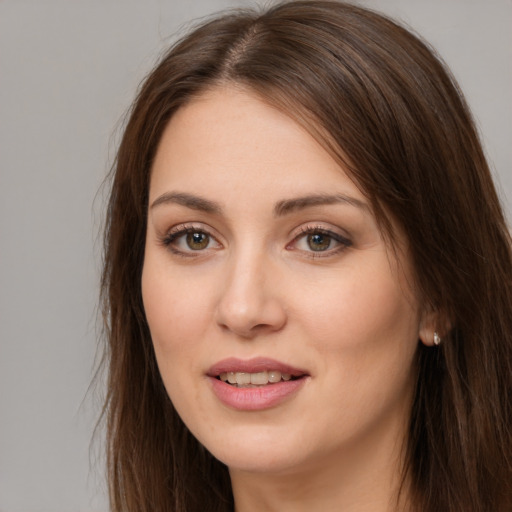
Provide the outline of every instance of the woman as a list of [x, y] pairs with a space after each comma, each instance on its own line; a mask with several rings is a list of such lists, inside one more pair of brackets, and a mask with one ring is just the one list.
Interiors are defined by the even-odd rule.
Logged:
[[455, 82], [424, 43], [385, 17], [352, 5], [317, 0], [281, 4], [263, 13], [236, 12], [205, 23], [174, 46], [144, 82], [130, 115], [114, 169], [106, 235], [103, 298], [108, 335], [109, 383], [107, 405], [111, 503], [114, 511], [321, 510], [510, 511], [512, 466], [511, 400], [512, 266], [510, 238], [471, 117]]

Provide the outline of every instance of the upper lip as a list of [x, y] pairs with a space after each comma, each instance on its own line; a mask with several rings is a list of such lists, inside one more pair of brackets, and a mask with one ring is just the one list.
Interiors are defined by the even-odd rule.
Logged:
[[306, 371], [281, 362], [274, 359], [262, 357], [255, 357], [257, 358], [246, 359], [230, 358], [224, 359], [216, 363], [208, 370], [207, 375], [211, 377], [217, 377], [222, 373], [234, 372], [249, 373], [256, 373], [266, 371], [277, 371], [297, 377], [303, 376], [308, 374]]

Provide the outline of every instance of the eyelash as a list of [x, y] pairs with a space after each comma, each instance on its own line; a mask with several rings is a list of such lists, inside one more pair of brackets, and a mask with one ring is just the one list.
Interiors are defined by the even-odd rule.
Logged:
[[[318, 251], [310, 250], [297, 249], [311, 258], [319, 258], [332, 256], [352, 246], [352, 242], [343, 236], [335, 232], [318, 225], [302, 226], [299, 231], [292, 240], [286, 247], [287, 250], [292, 250], [302, 238], [312, 235], [324, 235], [329, 238], [329, 245], [333, 241], [338, 244], [336, 247]], [[208, 248], [193, 250], [195, 249], [182, 250], [177, 248], [174, 244], [181, 238], [189, 234], [205, 234], [208, 238], [208, 246], [213, 241], [220, 246], [223, 247], [217, 240], [207, 229], [189, 224], [182, 224], [171, 229], [160, 241], [163, 246], [169, 249], [172, 253], [185, 258], [197, 257], [204, 253]]]
[[187, 250], [180, 250], [172, 244], [188, 234], [205, 234], [209, 239], [208, 246], [212, 240], [221, 245], [214, 236], [212, 236], [208, 230], [191, 224], [182, 224], [171, 229], [161, 240], [162, 245], [170, 250], [172, 253], [182, 257], [188, 258], [200, 256], [200, 253], [206, 249], [201, 249], [195, 250], [191, 249]]
[[314, 235], [318, 234], [327, 236], [331, 240], [338, 244], [338, 246], [321, 251], [305, 250], [302, 251], [309, 257], [314, 259], [328, 257], [335, 255], [352, 246], [352, 242], [347, 238], [333, 231], [317, 225], [313, 225], [307, 226], [307, 225], [300, 228], [299, 233], [296, 235], [291, 243], [287, 245], [287, 249], [290, 248], [303, 238], [307, 237], [309, 235]]

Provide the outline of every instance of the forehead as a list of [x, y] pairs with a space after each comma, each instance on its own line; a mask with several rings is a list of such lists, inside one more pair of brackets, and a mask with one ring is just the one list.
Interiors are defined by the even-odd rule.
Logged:
[[301, 126], [286, 114], [262, 101], [258, 96], [247, 91], [229, 87], [220, 87], [208, 91], [180, 108], [171, 119], [161, 138], [152, 170], [150, 198], [163, 189], [171, 187], [177, 188], [192, 187], [198, 192], [213, 194], [222, 192], [231, 196], [245, 192], [247, 197], [254, 197], [258, 192], [273, 197], [285, 192], [289, 195], [309, 193], [324, 193], [333, 187], [363, 200], [363, 195], [338, 162]]

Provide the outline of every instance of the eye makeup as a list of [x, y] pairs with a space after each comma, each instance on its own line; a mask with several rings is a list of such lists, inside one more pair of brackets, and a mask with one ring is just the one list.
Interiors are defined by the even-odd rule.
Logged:
[[[300, 227], [293, 237], [292, 241], [285, 245], [286, 251], [295, 251], [309, 258], [325, 258], [334, 256], [352, 246], [352, 241], [334, 230], [318, 224], [308, 224]], [[165, 234], [159, 237], [159, 243], [174, 254], [188, 258], [208, 255], [212, 251], [220, 250], [224, 247], [211, 232], [212, 230], [202, 224], [188, 223], [183, 223], [173, 227]]]
[[196, 257], [206, 252], [221, 249], [222, 245], [203, 225], [191, 224], [186, 223], [177, 225], [164, 235], [159, 238], [159, 243], [176, 255], [186, 257]]
[[304, 253], [307, 257], [314, 258], [321, 258], [330, 257], [338, 254], [347, 248], [352, 246], [352, 241], [339, 233], [322, 225], [315, 224], [313, 225], [305, 225], [301, 227], [291, 243], [286, 246], [286, 250], [296, 250]]

